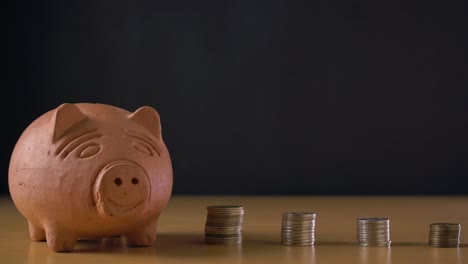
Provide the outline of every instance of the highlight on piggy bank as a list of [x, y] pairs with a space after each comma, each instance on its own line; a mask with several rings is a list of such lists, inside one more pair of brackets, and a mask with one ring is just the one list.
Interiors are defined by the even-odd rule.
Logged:
[[80, 104], [63, 104], [39, 117], [23, 132], [16, 145], [12, 154], [9, 170], [9, 187], [12, 198], [17, 208], [27, 220], [31, 239], [35, 241], [47, 241], [48, 247], [55, 251], [72, 251], [76, 241], [81, 238], [90, 237], [107, 237], [125, 235], [130, 246], [149, 246], [156, 240], [157, 222], [171, 195], [173, 179], [170, 156], [162, 138], [160, 117], [156, 110], [147, 106], [141, 107], [133, 113], [117, 107], [101, 104], [78, 103]]

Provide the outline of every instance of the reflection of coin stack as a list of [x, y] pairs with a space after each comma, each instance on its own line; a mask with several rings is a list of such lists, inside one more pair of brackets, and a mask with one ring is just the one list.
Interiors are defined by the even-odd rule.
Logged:
[[242, 231], [241, 233], [244, 211], [243, 206], [226, 205], [224, 206], [207, 206], [207, 217], [205, 229], [205, 241], [210, 244], [237, 244], [241, 243], [242, 239]]
[[315, 241], [315, 223], [316, 215], [315, 213], [301, 212], [294, 213], [283, 213], [282, 220], [282, 227], [281, 231], [282, 239], [282, 244], [286, 245], [297, 246], [302, 246], [313, 245]]
[[390, 235], [389, 218], [361, 218], [357, 220], [357, 231], [358, 241], [359, 245], [364, 246], [389, 246], [391, 243], [390, 239]]
[[429, 245], [436, 247], [458, 247], [460, 243], [460, 237], [461, 225], [456, 223], [434, 223], [430, 225], [429, 240]]

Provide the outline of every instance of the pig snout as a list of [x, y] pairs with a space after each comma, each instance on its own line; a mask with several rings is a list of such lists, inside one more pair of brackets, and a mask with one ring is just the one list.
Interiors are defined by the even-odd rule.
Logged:
[[125, 160], [110, 162], [101, 170], [94, 185], [94, 199], [99, 215], [107, 217], [120, 217], [131, 216], [141, 212], [149, 199], [151, 188], [149, 179], [144, 169], [134, 162]]

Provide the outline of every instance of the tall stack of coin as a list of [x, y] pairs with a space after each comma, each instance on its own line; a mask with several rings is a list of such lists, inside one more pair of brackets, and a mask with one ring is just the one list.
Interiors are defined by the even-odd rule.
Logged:
[[205, 241], [210, 244], [240, 244], [242, 241], [242, 224], [243, 220], [244, 210], [242, 206], [232, 205], [223, 205], [219, 206], [207, 206], [207, 217], [205, 229]]
[[294, 212], [290, 213], [283, 213], [282, 218], [282, 229], [281, 227], [282, 244], [286, 245], [295, 246], [302, 246], [313, 245], [315, 241], [315, 224], [316, 214], [308, 212]]
[[436, 247], [458, 247], [460, 243], [460, 237], [461, 225], [457, 223], [434, 223], [430, 225], [429, 240], [429, 245]]
[[390, 235], [389, 218], [358, 218], [357, 221], [357, 238], [359, 245], [364, 246], [390, 246], [391, 243], [390, 239]]

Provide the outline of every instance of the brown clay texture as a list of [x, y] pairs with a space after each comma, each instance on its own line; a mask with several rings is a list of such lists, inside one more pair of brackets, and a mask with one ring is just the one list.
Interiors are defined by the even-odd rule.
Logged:
[[47, 240], [48, 246], [55, 251], [71, 251], [77, 239], [91, 237], [105, 237], [125, 235], [129, 244], [135, 246], [150, 246], [156, 238], [156, 229], [158, 218], [170, 198], [173, 180], [170, 156], [162, 138], [159, 113], [151, 107], [144, 106], [132, 113], [120, 108], [103, 104], [63, 104], [57, 108], [46, 113], [34, 121], [23, 133], [16, 144], [11, 158], [9, 170], [9, 186], [11, 195], [17, 208], [28, 221], [31, 239], [36, 241]]

